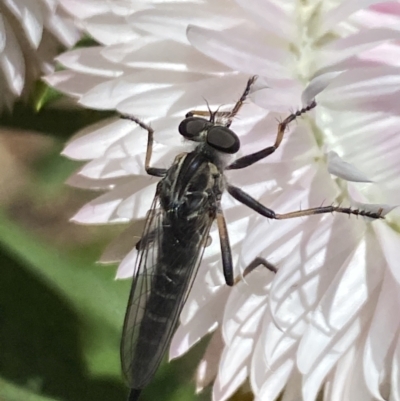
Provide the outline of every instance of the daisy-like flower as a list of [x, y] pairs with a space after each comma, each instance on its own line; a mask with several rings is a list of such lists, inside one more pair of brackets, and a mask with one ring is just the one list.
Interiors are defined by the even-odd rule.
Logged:
[[[248, 379], [257, 400], [274, 400], [283, 391], [283, 400], [315, 400], [321, 390], [325, 400], [349, 400], [399, 399], [400, 331], [400, 270], [396, 267], [399, 240], [398, 215], [391, 207], [399, 204], [398, 113], [399, 69], [380, 53], [368, 53], [400, 38], [400, 33], [370, 20], [376, 11], [367, 8], [376, 1], [318, 1], [281, 3], [266, 0], [146, 2], [92, 0], [78, 7], [79, 22], [102, 46], [68, 52], [57, 59], [67, 68], [46, 78], [50, 84], [74, 96], [86, 107], [116, 110], [121, 113], [135, 115], [151, 125], [156, 132], [152, 166], [168, 168], [175, 155], [189, 148], [177, 135], [177, 126], [189, 109], [205, 109], [205, 98], [212, 109], [236, 101], [250, 75], [260, 76], [249, 101], [231, 126], [243, 143], [238, 157], [274, 144], [278, 117], [288, 115], [288, 109], [309, 105], [314, 97], [319, 105], [286, 133], [283, 143], [273, 155], [246, 169], [226, 173], [227, 179], [276, 212], [283, 213], [333, 202], [388, 213], [384, 222], [336, 214], [275, 221], [265, 219], [225, 194], [222, 200], [238, 277], [254, 258], [262, 256], [279, 269], [276, 276], [262, 267], [250, 273], [232, 289], [224, 285], [216, 229], [211, 231], [212, 243], [207, 249], [171, 345], [170, 357], [180, 356], [207, 333], [216, 331], [198, 370], [198, 389], [214, 380], [213, 399], [226, 400]], [[155, 192], [156, 180], [144, 174], [146, 133], [129, 121], [116, 118], [84, 130], [64, 148], [65, 156], [88, 162], [69, 180], [72, 185], [106, 191], [72, 217], [78, 223], [97, 224], [134, 221], [145, 217]], [[117, 278], [131, 277], [137, 256], [131, 240], [136, 225], [107, 249], [102, 261], [120, 261]], [[72, 6], [74, 0], [62, 0]]]
[[61, 50], [61, 46], [70, 47], [79, 39], [79, 32], [65, 12], [59, 5], [59, 1], [37, 0], [0, 0], [0, 88], [1, 94], [0, 107], [11, 107], [15, 99], [20, 96], [28, 93], [33, 82], [42, 74], [47, 74], [53, 71], [53, 58]]

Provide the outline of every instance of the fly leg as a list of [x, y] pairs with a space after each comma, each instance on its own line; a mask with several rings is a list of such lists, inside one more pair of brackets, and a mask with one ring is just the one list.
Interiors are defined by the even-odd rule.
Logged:
[[263, 266], [265, 267], [273, 273], [277, 273], [277, 268], [272, 264], [265, 259], [260, 257], [256, 257], [245, 269], [241, 277], [236, 277], [234, 281], [234, 285], [238, 284], [245, 277], [259, 266]]
[[228, 185], [227, 191], [237, 200], [267, 218], [280, 220], [293, 218], [328, 213], [342, 213], [350, 215], [358, 215], [375, 219], [384, 219], [382, 208], [375, 212], [364, 210], [343, 207], [331, 205], [331, 206], [318, 207], [295, 211], [287, 213], [281, 214], [276, 213], [275, 211], [266, 207], [246, 193], [240, 189], [234, 186]]
[[291, 114], [280, 123], [279, 122], [276, 138], [274, 145], [265, 148], [261, 150], [251, 154], [242, 157], [236, 160], [225, 168], [228, 170], [237, 169], [241, 169], [249, 166], [265, 158], [275, 152], [280, 145], [288, 125], [298, 117], [316, 107], [316, 103], [314, 100], [311, 104], [301, 109], [296, 112]]
[[194, 110], [190, 111], [186, 114], [186, 118], [194, 116], [194, 115], [206, 117], [210, 117], [210, 121], [213, 122], [215, 121], [215, 118], [226, 118], [227, 120], [226, 126], [230, 127], [233, 119], [240, 110], [249, 94], [251, 88], [258, 76], [252, 76], [247, 82], [245, 89], [239, 99], [235, 104], [231, 111], [218, 111], [213, 112], [209, 109], [208, 111], [204, 111]]
[[228, 232], [226, 222], [220, 205], [218, 205], [216, 216], [218, 229], [219, 233], [223, 270], [225, 281], [228, 286], [233, 286], [235, 282], [233, 272], [232, 252], [231, 250]]
[[145, 169], [147, 174], [158, 177], [164, 177], [168, 169], [151, 167], [150, 164], [153, 149], [154, 137], [154, 130], [147, 124], [143, 122], [135, 116], [123, 114], [121, 116], [122, 119], [126, 119], [134, 122], [142, 128], [148, 132], [148, 136], [146, 152], [145, 161]]
[[[221, 251], [223, 270], [226, 284], [229, 286], [232, 286], [238, 283], [242, 278], [234, 278], [233, 273], [233, 269], [232, 254], [229, 239], [226, 223], [221, 207], [217, 209], [217, 223], [219, 232]], [[260, 257], [256, 257], [246, 268], [243, 273], [243, 277], [244, 277], [256, 268], [261, 265], [262, 265], [275, 274], [277, 272], [277, 268], [266, 260]]]

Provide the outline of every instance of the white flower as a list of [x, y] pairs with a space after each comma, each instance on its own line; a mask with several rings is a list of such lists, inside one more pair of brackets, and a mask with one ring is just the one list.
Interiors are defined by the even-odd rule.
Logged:
[[66, 13], [60, 8], [58, 0], [0, 0], [0, 68], [1, 74], [0, 83], [2, 96], [0, 102], [0, 107], [6, 106], [11, 107], [16, 97], [22, 96], [23, 92], [27, 93], [35, 79], [39, 78], [40, 74], [44, 73], [48, 74], [53, 71], [53, 59], [59, 50], [60, 44], [70, 47], [78, 40], [79, 36], [77, 29], [67, 17]]
[[[241, 156], [270, 145], [275, 141], [277, 111], [284, 117], [288, 109], [307, 105], [315, 95], [318, 107], [291, 127], [277, 153], [247, 169], [227, 172], [228, 180], [279, 213], [334, 203], [388, 211], [399, 202], [399, 148], [397, 100], [400, 87], [399, 68], [381, 55], [368, 53], [400, 38], [400, 32], [370, 22], [363, 12], [374, 1], [320, 1], [280, 3], [266, 0], [146, 2], [114, 2], [95, 0], [79, 7], [83, 26], [103, 45], [67, 53], [58, 58], [67, 69], [46, 78], [55, 87], [75, 96], [87, 107], [117, 110], [149, 121], [157, 134], [152, 166], [168, 167], [174, 156], [186, 148], [175, 131], [188, 110], [205, 107], [204, 97], [212, 107], [235, 102], [250, 74], [260, 76], [252, 98], [261, 108], [248, 102], [232, 125], [242, 140]], [[224, 286], [217, 235], [215, 229], [183, 313], [169, 355], [176, 358], [206, 334], [219, 327], [198, 371], [199, 390], [216, 376], [212, 398], [225, 401], [248, 378], [257, 400], [273, 400], [283, 391], [283, 400], [314, 400], [322, 390], [324, 400], [348, 400], [399, 399], [400, 339], [400, 270], [398, 266], [399, 224], [397, 211], [390, 212], [385, 221], [372, 221], [338, 214], [269, 221], [225, 195], [223, 201], [238, 276], [255, 257], [263, 256], [280, 269], [275, 275], [260, 267], [232, 289]], [[85, 130], [64, 149], [65, 156], [89, 162], [69, 181], [74, 185], [107, 191], [75, 214], [73, 221], [96, 224], [129, 221], [144, 217], [154, 195], [156, 181], [143, 173], [146, 133], [128, 121], [116, 119]], [[122, 238], [108, 250], [103, 260], [117, 260], [124, 254], [116, 276], [131, 276], [137, 251], [127, 251], [133, 245]], [[219, 368], [214, 362], [220, 353]]]

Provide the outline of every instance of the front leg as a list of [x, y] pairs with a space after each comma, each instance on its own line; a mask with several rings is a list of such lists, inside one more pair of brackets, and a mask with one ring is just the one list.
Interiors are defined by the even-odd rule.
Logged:
[[166, 175], [167, 169], [161, 168], [155, 168], [150, 166], [151, 157], [153, 148], [154, 138], [154, 130], [147, 124], [143, 122], [139, 119], [137, 117], [125, 114], [122, 114], [121, 117], [122, 119], [126, 119], [134, 122], [142, 128], [148, 132], [148, 136], [146, 152], [145, 161], [145, 169], [147, 173], [152, 176], [160, 177], [164, 177]]
[[291, 114], [284, 120], [278, 125], [278, 129], [274, 145], [270, 146], [259, 151], [242, 157], [234, 161], [234, 162], [227, 166], [227, 170], [237, 169], [241, 169], [249, 166], [265, 158], [273, 153], [277, 150], [280, 145], [283, 138], [285, 132], [289, 124], [301, 115], [316, 107], [316, 102], [314, 101], [309, 105], [296, 112]]

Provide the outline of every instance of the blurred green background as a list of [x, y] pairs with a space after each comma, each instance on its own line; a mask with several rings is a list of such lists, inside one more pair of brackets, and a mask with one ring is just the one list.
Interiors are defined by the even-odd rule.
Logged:
[[[111, 114], [81, 109], [39, 82], [30, 101], [17, 103], [12, 111], [3, 111], [0, 124], [0, 401], [28, 401], [51, 400], [88, 401], [126, 400], [127, 390], [120, 374], [119, 343], [130, 281], [114, 281], [116, 266], [102, 266], [95, 263], [106, 246], [124, 227], [120, 226], [80, 226], [69, 223], [69, 218], [84, 204], [99, 194], [68, 187], [63, 182], [79, 167], [79, 163], [68, 160], [59, 155], [66, 141], [80, 129]], [[141, 400], [179, 401], [211, 398], [209, 389], [196, 398], [193, 374], [204, 349], [205, 343], [199, 345], [183, 358], [170, 364], [164, 363], [153, 382], [143, 393]]]

